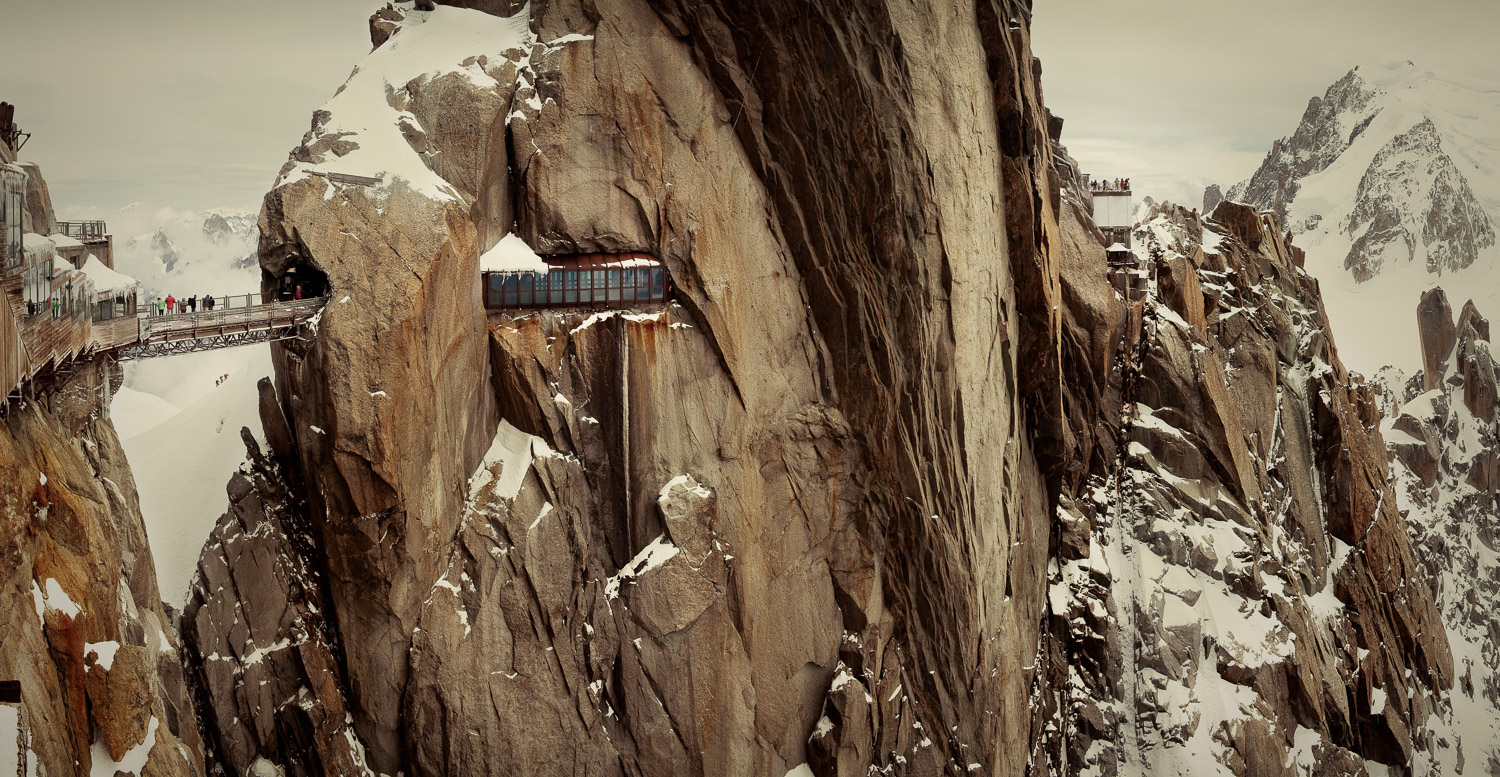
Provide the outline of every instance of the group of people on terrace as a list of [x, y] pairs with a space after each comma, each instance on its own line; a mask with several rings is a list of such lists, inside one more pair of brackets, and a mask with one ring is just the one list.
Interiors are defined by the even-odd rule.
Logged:
[[1091, 181], [1091, 187], [1093, 192], [1126, 192], [1130, 191], [1130, 178], [1118, 178], [1111, 181]]
[[198, 312], [200, 305], [205, 312], [213, 311], [216, 301], [212, 295], [205, 295], [201, 300], [196, 295], [180, 299], [169, 294], [165, 299], [156, 296], [151, 306], [157, 315], [181, 314]]

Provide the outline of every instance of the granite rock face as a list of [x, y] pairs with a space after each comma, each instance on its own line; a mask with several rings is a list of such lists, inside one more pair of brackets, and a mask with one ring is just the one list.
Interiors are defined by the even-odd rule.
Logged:
[[[1417, 745], [1429, 699], [1452, 675], [1451, 658], [1388, 491], [1372, 401], [1339, 365], [1313, 283], [1272, 217], [1233, 205], [1207, 233], [1197, 216], [1163, 206], [1144, 241], [1143, 299], [1130, 305], [1115, 292], [1085, 194], [1044, 105], [1023, 2], [876, 4], [618, 0], [388, 8], [370, 21], [375, 51], [316, 119], [262, 208], [261, 264], [267, 288], [327, 285], [330, 298], [312, 339], [276, 346], [277, 384], [260, 391], [267, 434], [204, 555], [185, 629], [214, 762], [234, 773], [671, 774], [1077, 774], [1172, 762], [1190, 748], [1243, 775], [1307, 757], [1326, 770], [1403, 760]], [[510, 232], [544, 255], [641, 250], [666, 264], [675, 299], [628, 311], [484, 312], [479, 259]], [[397, 56], [433, 40], [454, 41], [413, 72]], [[331, 172], [379, 178], [367, 188], [327, 177]]]
[[[347, 102], [331, 101], [265, 201], [261, 256], [269, 289], [289, 275], [327, 281], [333, 295], [313, 343], [279, 349], [277, 388], [297, 458], [286, 479], [303, 484], [313, 567], [322, 567], [339, 682], [310, 689], [316, 721], [349, 710], [350, 734], [377, 773], [780, 773], [816, 758], [849, 774], [886, 767], [919, 773], [1020, 769], [1031, 746], [1024, 726], [1035, 674], [1010, 659], [1035, 652], [1050, 511], [1046, 488], [1064, 475], [1056, 203], [1036, 66], [1012, 4], [869, 7], [835, 38], [834, 7], [619, 3], [536, 7], [511, 49], [454, 53], [455, 75], [424, 73], [381, 94], [422, 172], [391, 173], [369, 190], [335, 185], [309, 172], [346, 171], [384, 139], [346, 127]], [[542, 253], [644, 249], [668, 263], [678, 303], [649, 317], [548, 314], [483, 320], [476, 257], [512, 230]], [[231, 616], [236, 598], [267, 614], [310, 611], [295, 590], [212, 587], [197, 611], [199, 667], [219, 674], [213, 719], [242, 718], [218, 734], [236, 769], [258, 757], [290, 769], [285, 708], [298, 691], [287, 680], [262, 700], [233, 690], [256, 653]], [[495, 23], [470, 10], [380, 12], [373, 59], [421, 25]], [[327, 764], [348, 745], [306, 722], [296, 727]], [[294, 617], [264, 615], [277, 643], [298, 641]], [[248, 556], [204, 560], [232, 580]], [[261, 524], [242, 514], [222, 527], [234, 537]]]
[[1213, 184], [1205, 188], [1201, 213], [1205, 216], [1213, 213], [1214, 208], [1225, 199], [1222, 190], [1218, 184]]
[[[234, 476], [227, 488], [231, 506], [217, 524], [202, 555], [181, 623], [188, 665], [208, 742], [207, 761], [225, 774], [259, 775], [273, 763], [287, 775], [367, 774], [364, 751], [353, 735], [336, 643], [338, 636], [329, 620], [325, 574], [306, 515], [305, 497], [278, 460], [244, 432], [250, 466]], [[273, 416], [269, 420], [284, 430], [285, 422]], [[268, 438], [280, 436], [267, 425]]]
[[9, 407], [0, 431], [0, 563], [7, 595], [0, 599], [0, 675], [21, 681], [25, 726], [30, 735], [27, 758], [35, 774], [109, 773], [108, 762], [143, 758], [147, 774], [182, 776], [204, 774], [197, 720], [183, 674], [174, 627], [162, 605], [132, 476], [114, 430], [101, 407], [121, 378], [99, 362], [88, 362], [35, 398]]
[[1436, 287], [1421, 295], [1417, 313], [1423, 360], [1424, 390], [1430, 390], [1437, 387], [1442, 378], [1445, 367], [1457, 341], [1458, 333], [1446, 294], [1441, 287]]
[[27, 182], [22, 219], [23, 232], [51, 235], [55, 230], [56, 219], [48, 187], [39, 166], [31, 162], [18, 162], [27, 175]]

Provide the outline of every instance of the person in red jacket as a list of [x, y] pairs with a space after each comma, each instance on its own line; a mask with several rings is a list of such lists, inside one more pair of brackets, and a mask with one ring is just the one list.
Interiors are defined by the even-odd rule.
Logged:
[[176, 301], [174, 297], [169, 295], [166, 300], [166, 305], [168, 314], [173, 314]]

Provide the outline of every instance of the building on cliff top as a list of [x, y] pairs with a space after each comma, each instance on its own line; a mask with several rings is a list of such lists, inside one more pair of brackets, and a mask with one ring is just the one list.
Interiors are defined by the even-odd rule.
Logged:
[[1131, 246], [1131, 233], [1133, 228], [1134, 214], [1132, 195], [1128, 182], [1123, 185], [1117, 185], [1111, 181], [1096, 185], [1092, 190], [1093, 200], [1093, 212], [1095, 223], [1104, 234], [1105, 244], [1120, 243], [1128, 250]]

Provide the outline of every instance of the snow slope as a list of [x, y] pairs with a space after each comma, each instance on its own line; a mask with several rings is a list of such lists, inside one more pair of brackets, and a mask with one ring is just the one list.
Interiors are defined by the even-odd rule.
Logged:
[[[229, 507], [225, 486], [247, 457], [239, 431], [246, 426], [261, 440], [256, 381], [272, 374], [269, 345], [259, 345], [128, 363], [126, 384], [112, 401], [111, 414], [134, 474], [163, 598], [177, 608], [184, 602], [202, 546], [218, 517]], [[220, 385], [214, 383], [224, 374], [230, 376]]]
[[[466, 77], [480, 88], [495, 86], [507, 51], [532, 43], [529, 10], [504, 18], [465, 8], [439, 7], [431, 11], [407, 10], [401, 23], [388, 40], [363, 59], [337, 93], [319, 109], [311, 137], [339, 141], [339, 151], [312, 162], [294, 160], [277, 179], [277, 188], [316, 174], [339, 173], [383, 178], [373, 189], [384, 190], [397, 180], [435, 200], [462, 200], [458, 190], [431, 169], [422, 155], [415, 153], [406, 136], [426, 133], [414, 113], [392, 107], [393, 95], [402, 93], [411, 81], [427, 81], [453, 72]], [[484, 56], [472, 56], [474, 51], [491, 52]], [[528, 72], [523, 60], [521, 73]]]
[[[1255, 177], [1232, 188], [1228, 196], [1270, 210], [1282, 210], [1299, 246], [1307, 251], [1307, 270], [1320, 280], [1325, 304], [1340, 345], [1340, 355], [1351, 368], [1369, 375], [1388, 363], [1411, 373], [1420, 366], [1420, 348], [1412, 314], [1421, 292], [1440, 284], [1461, 300], [1472, 297], [1481, 313], [1492, 319], [1500, 312], [1500, 241], [1464, 237], [1465, 220], [1454, 218], [1465, 192], [1491, 224], [1500, 224], [1500, 85], [1400, 62], [1382, 66], [1357, 68], [1311, 105], [1296, 135], [1279, 141]], [[1473, 242], [1472, 264], [1445, 257], [1452, 243]], [[1357, 270], [1367, 260], [1378, 263], [1368, 281], [1357, 278]], [[1431, 143], [1420, 142], [1425, 121], [1436, 131]]]

